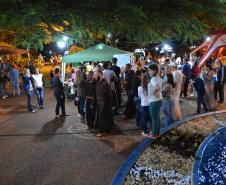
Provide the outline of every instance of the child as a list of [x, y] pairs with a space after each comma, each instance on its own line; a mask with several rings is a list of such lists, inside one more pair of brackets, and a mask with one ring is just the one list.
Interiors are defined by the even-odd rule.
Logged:
[[162, 92], [163, 102], [162, 106], [164, 117], [164, 122], [163, 120], [164, 126], [164, 127], [168, 127], [175, 119], [173, 113], [173, 89], [175, 86], [173, 76], [172, 74], [165, 74], [165, 75], [163, 79], [163, 87]]
[[199, 76], [191, 75], [192, 82], [193, 86], [197, 92], [198, 97], [197, 100], [197, 114], [201, 113], [200, 112], [201, 106], [202, 103], [205, 112], [209, 112], [208, 111], [205, 101], [204, 102], [205, 89], [203, 81]]
[[141, 100], [141, 114], [140, 125], [142, 130], [142, 134], [143, 136], [147, 136], [147, 123], [149, 120], [151, 124], [151, 120], [149, 112], [149, 108], [148, 91], [148, 87], [149, 79], [147, 75], [144, 75], [142, 79], [141, 86], [138, 87], [138, 95]]

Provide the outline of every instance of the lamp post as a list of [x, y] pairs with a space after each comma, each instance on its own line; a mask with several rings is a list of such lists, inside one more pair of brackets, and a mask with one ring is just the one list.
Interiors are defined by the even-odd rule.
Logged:
[[[60, 39], [57, 43], [58, 48], [63, 49], [64, 49], [64, 51], [63, 55], [68, 54], [68, 43], [69, 37], [66, 35], [64, 35], [61, 40]], [[66, 66], [65, 63], [62, 62], [62, 81], [64, 81], [65, 77], [65, 70]]]

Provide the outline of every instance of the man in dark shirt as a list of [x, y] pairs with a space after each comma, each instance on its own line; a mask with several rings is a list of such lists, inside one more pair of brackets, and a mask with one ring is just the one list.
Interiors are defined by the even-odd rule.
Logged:
[[206, 112], [208, 111], [207, 106], [204, 100], [205, 92], [204, 82], [203, 81], [199, 76], [197, 78], [195, 75], [191, 75], [191, 79], [194, 81], [192, 83], [194, 87], [197, 92], [198, 97], [197, 98], [197, 111], [198, 115], [200, 113], [201, 105], [202, 103], [204, 111]]
[[216, 63], [219, 64], [219, 67], [216, 72], [217, 72], [217, 75], [216, 80], [214, 86], [215, 101], [216, 99], [217, 101], [217, 96], [219, 92], [219, 99], [218, 103], [223, 103], [224, 101], [224, 85], [226, 80], [225, 76], [226, 78], [226, 69], [224, 65], [222, 63], [220, 59], [217, 59]]
[[183, 92], [185, 98], [186, 96], [187, 98], [187, 92], [190, 79], [191, 73], [191, 67], [189, 63], [188, 64], [188, 59], [186, 58], [182, 61], [184, 61], [184, 64], [182, 68], [182, 73], [184, 74], [185, 78], [184, 86], [182, 94]]
[[136, 109], [136, 124], [139, 128], [140, 125], [141, 113], [141, 100], [138, 95], [138, 87], [141, 85], [141, 81], [142, 75], [141, 71], [136, 71], [136, 72], [132, 80], [132, 86], [133, 98]]
[[87, 79], [85, 85], [85, 96], [86, 108], [85, 106], [86, 114], [86, 118], [88, 129], [90, 129], [94, 128], [95, 112], [95, 101], [96, 95], [95, 97], [96, 87], [96, 82], [93, 78], [93, 71], [90, 71], [87, 76]]
[[131, 64], [127, 64], [125, 70], [125, 84], [128, 98], [127, 101], [125, 108], [124, 115], [125, 115], [125, 119], [130, 118], [134, 117], [133, 116], [136, 112], [136, 108], [134, 103], [133, 88], [132, 80], [134, 76], [134, 72], [135, 71], [131, 70], [132, 66]]
[[57, 101], [55, 112], [56, 113], [56, 117], [59, 117], [59, 110], [61, 106], [62, 116], [66, 116], [65, 109], [65, 95], [64, 91], [63, 84], [60, 79], [60, 69], [55, 67], [54, 72], [55, 75], [53, 80], [54, 94]]
[[120, 75], [121, 71], [120, 67], [117, 66], [117, 58], [113, 58], [112, 60], [112, 64], [111, 71], [112, 69], [115, 73], [118, 80], [116, 81], [115, 82], [115, 87], [117, 99], [117, 106], [120, 107], [121, 105], [121, 84]]

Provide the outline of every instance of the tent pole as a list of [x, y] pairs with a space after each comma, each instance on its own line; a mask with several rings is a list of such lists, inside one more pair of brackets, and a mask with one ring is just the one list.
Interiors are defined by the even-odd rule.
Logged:
[[62, 62], [62, 70], [61, 68], [62, 72], [62, 77], [63, 84], [64, 86], [65, 75], [65, 70], [66, 72], [65, 67], [66, 66], [64, 62]]

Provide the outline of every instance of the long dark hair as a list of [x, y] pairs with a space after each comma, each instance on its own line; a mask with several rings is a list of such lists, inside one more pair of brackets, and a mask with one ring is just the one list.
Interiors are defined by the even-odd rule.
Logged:
[[158, 73], [159, 68], [157, 64], [151, 64], [149, 67], [149, 69], [155, 71], [155, 75], [154, 75], [155, 77]]
[[149, 79], [147, 75], [145, 75], [142, 77], [142, 81], [141, 84], [143, 88], [144, 95], [146, 95], [147, 97], [148, 91], [148, 87]]
[[167, 82], [172, 85], [173, 89], [175, 86], [174, 79], [172, 74], [167, 74]]

